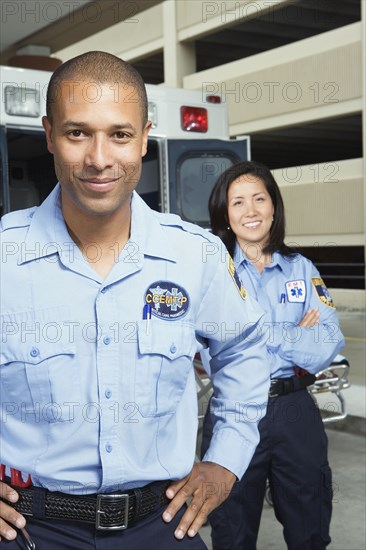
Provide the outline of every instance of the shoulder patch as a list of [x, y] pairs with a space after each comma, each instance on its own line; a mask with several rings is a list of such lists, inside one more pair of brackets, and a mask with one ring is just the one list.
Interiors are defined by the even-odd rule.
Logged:
[[319, 298], [321, 302], [330, 307], [335, 308], [335, 305], [329, 292], [327, 288], [322, 279], [323, 278], [317, 277], [312, 277], [312, 283]]
[[240, 295], [245, 300], [247, 296], [247, 292], [242, 283], [236, 271], [235, 266], [233, 259], [229, 255], [228, 266], [228, 270]]

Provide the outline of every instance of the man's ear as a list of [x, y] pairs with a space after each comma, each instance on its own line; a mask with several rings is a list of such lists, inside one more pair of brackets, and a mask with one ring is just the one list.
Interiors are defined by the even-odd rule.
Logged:
[[148, 120], [143, 130], [142, 135], [142, 156], [143, 158], [146, 154], [147, 153], [148, 137], [149, 132], [152, 126], [152, 122], [149, 120]]
[[53, 154], [53, 150], [52, 135], [52, 127], [50, 122], [47, 116], [43, 116], [42, 119], [42, 124], [46, 134], [46, 138], [48, 151], [52, 154]]

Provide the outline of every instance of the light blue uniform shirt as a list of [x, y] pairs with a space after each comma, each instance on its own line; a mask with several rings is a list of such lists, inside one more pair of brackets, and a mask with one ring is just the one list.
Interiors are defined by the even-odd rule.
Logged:
[[[344, 338], [340, 329], [335, 307], [319, 273], [311, 261], [299, 254], [287, 257], [274, 252], [271, 264], [265, 267], [261, 274], [237, 244], [234, 255], [234, 262], [238, 275], [251, 296], [255, 297], [266, 313], [262, 328], [267, 332], [267, 346], [271, 361], [271, 379], [294, 376], [294, 366], [300, 367], [313, 374], [327, 367], [344, 345]], [[309, 328], [297, 326], [307, 311], [318, 306], [320, 315], [319, 324]]]
[[[136, 487], [161, 479], [180, 479], [189, 473], [194, 462], [197, 424], [196, 384], [192, 361], [196, 352], [209, 345], [213, 359], [213, 375], [216, 394], [216, 421], [213, 439], [205, 459], [220, 464], [241, 477], [251, 459], [258, 441], [257, 421], [261, 420], [256, 408], [266, 404], [269, 384], [269, 366], [264, 336], [252, 338], [263, 312], [256, 301], [245, 295], [236, 276], [229, 273], [227, 260], [220, 241], [211, 234], [172, 215], [153, 212], [135, 192], [132, 199], [131, 238], [119, 255], [116, 249], [116, 262], [105, 281], [97, 274], [71, 239], [64, 222], [60, 206], [60, 189], [58, 185], [40, 207], [7, 214], [2, 221], [1, 296], [1, 424], [0, 463], [30, 473], [35, 485], [70, 493], [81, 494]], [[143, 319], [144, 303], [152, 305], [151, 321]], [[89, 258], [100, 255], [99, 247], [90, 245], [87, 252]]]

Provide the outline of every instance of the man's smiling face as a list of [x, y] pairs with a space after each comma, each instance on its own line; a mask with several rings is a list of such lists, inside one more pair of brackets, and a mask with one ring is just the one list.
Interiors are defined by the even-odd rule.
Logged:
[[[54, 156], [56, 174], [60, 182], [62, 191], [62, 208], [76, 215], [81, 212], [90, 216], [103, 216], [112, 214], [129, 204], [130, 197], [139, 180], [141, 173], [142, 157], [146, 154], [149, 124], [144, 125], [141, 107], [137, 97], [131, 86], [120, 84], [117, 89], [115, 84], [110, 83], [97, 84], [84, 81], [70, 83], [66, 82], [62, 84], [52, 109], [52, 123], [44, 116], [43, 123], [46, 133], [48, 149]], [[93, 98], [89, 97], [93, 91]]]

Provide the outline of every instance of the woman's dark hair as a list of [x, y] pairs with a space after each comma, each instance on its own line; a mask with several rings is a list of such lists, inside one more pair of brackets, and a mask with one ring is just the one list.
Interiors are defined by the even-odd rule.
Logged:
[[229, 224], [228, 213], [228, 190], [233, 181], [243, 175], [250, 174], [262, 180], [271, 198], [274, 209], [274, 220], [271, 227], [269, 239], [262, 251], [270, 254], [277, 251], [283, 255], [288, 256], [295, 252], [284, 243], [285, 233], [285, 217], [283, 201], [279, 188], [269, 168], [259, 162], [249, 161], [243, 161], [228, 168], [218, 179], [211, 193], [209, 200], [209, 209], [212, 231], [215, 235], [219, 236], [224, 243], [230, 255], [233, 256], [236, 242], [236, 236], [230, 228], [228, 229]]

